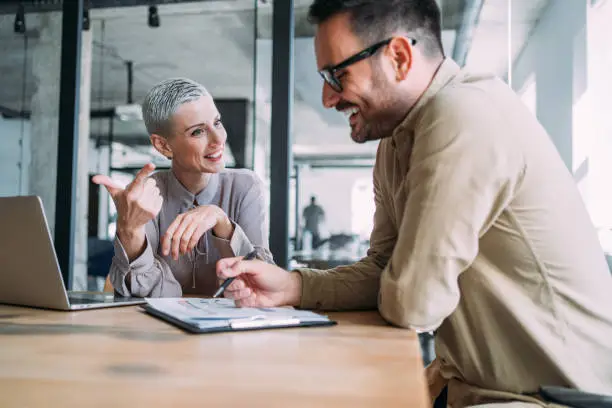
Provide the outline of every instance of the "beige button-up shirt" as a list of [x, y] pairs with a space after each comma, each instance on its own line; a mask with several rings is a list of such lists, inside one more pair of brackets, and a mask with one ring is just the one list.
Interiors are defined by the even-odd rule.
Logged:
[[[145, 225], [147, 243], [145, 251], [130, 263], [119, 239], [115, 239], [115, 252], [110, 271], [110, 279], [116, 291], [123, 295], [131, 295], [143, 297], [179, 297], [186, 293], [207, 296], [213, 295], [218, 286], [218, 280], [216, 276], [216, 262], [221, 258], [245, 255], [255, 248], [258, 252], [258, 258], [272, 263], [272, 256], [268, 249], [267, 215], [263, 184], [251, 170], [232, 170], [228, 169], [212, 175], [206, 188], [196, 195], [191, 193], [179, 182], [171, 171], [159, 171], [150, 176], [155, 180], [163, 199], [163, 205], [157, 217]], [[194, 202], [198, 205], [217, 205], [227, 214], [234, 226], [234, 231], [230, 240], [221, 239], [209, 231], [200, 239], [194, 252], [179, 256], [178, 261], [161, 254], [160, 239], [178, 215], [194, 208]], [[125, 283], [129, 278], [130, 287]]]
[[492, 76], [475, 76], [461, 70], [452, 60], [445, 60], [427, 90], [392, 136], [380, 142], [374, 171], [375, 219], [368, 255], [356, 264], [327, 271], [301, 270], [303, 280], [302, 308], [354, 309], [378, 307], [382, 315], [392, 323], [412, 329], [436, 330], [436, 352], [442, 375], [449, 381], [449, 402], [454, 408], [499, 399], [518, 399], [517, 394], [534, 394], [540, 385], [562, 385], [612, 395], [612, 279], [594, 229], [572, 177], [544, 129], [506, 84]]

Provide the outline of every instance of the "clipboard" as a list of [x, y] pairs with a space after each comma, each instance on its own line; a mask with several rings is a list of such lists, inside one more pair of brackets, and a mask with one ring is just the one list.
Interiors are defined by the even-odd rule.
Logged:
[[313, 312], [284, 307], [280, 308], [237, 308], [232, 300], [223, 298], [212, 299], [208, 298], [145, 298], [146, 303], [142, 308], [149, 314], [166, 321], [189, 332], [197, 334], [286, 328], [331, 326], [337, 323], [324, 315]]

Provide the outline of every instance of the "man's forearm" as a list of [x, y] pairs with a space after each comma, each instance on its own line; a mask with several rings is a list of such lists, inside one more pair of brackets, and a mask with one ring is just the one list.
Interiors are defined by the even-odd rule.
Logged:
[[144, 226], [135, 230], [131, 230], [123, 227], [118, 227], [117, 232], [117, 236], [127, 255], [129, 262], [133, 261], [143, 253], [146, 247], [146, 237]]
[[380, 282], [381, 267], [368, 257], [350, 266], [343, 266], [328, 270], [317, 270], [301, 268], [297, 270], [300, 274], [301, 280], [300, 289], [301, 293], [299, 307], [309, 309], [342, 310], [376, 309]]

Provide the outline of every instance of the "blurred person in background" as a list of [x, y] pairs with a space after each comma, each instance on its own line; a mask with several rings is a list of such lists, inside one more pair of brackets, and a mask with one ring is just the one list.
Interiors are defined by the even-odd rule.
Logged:
[[325, 219], [325, 213], [322, 207], [316, 203], [316, 197], [313, 195], [308, 206], [304, 208], [303, 212], [304, 226], [304, 233], [308, 232], [311, 236], [311, 248], [316, 249], [320, 245], [321, 239], [321, 229]]

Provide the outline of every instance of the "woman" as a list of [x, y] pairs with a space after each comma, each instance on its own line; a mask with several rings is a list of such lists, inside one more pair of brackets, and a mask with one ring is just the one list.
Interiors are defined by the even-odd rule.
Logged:
[[210, 296], [219, 287], [215, 272], [216, 261], [225, 257], [245, 255], [255, 249], [259, 258], [272, 263], [272, 257], [268, 249], [264, 188], [257, 176], [249, 170], [224, 170], [223, 153], [227, 136], [218, 111], [211, 96], [202, 85], [188, 79], [176, 78], [163, 81], [150, 90], [143, 103], [143, 118], [154, 148], [172, 161], [171, 170], [152, 173], [154, 166], [148, 163], [125, 189], [119, 187], [107, 176], [96, 175], [93, 181], [106, 187], [117, 206], [118, 218], [113, 260], [110, 270], [110, 280], [115, 290], [125, 296], [156, 297], [178, 297], [184, 294]]

